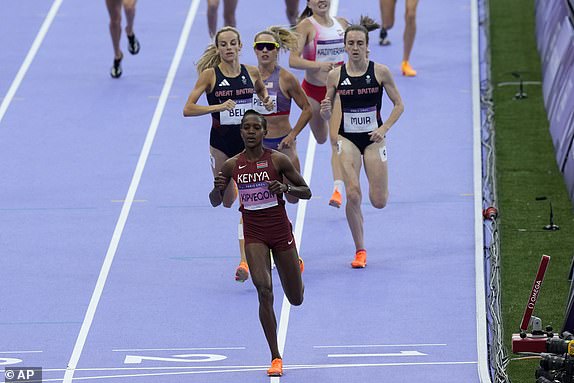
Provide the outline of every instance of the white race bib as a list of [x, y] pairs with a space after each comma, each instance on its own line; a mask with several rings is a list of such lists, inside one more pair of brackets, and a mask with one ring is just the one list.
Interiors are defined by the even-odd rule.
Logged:
[[386, 162], [387, 160], [387, 152], [386, 145], [379, 149], [379, 152], [382, 162]]
[[376, 110], [376, 106], [366, 108], [361, 108], [344, 110], [344, 132], [349, 133], [359, 133], [370, 132], [378, 128], [377, 114]]
[[252, 99], [242, 99], [238, 100], [233, 100], [237, 102], [233, 109], [220, 112], [220, 123], [223, 125], [239, 125], [244, 114], [248, 110], [252, 108]]
[[321, 62], [332, 62], [336, 63], [343, 62], [345, 58], [344, 41], [342, 37], [340, 39], [317, 41], [316, 52], [316, 61]]
[[277, 95], [275, 94], [269, 94], [270, 99], [273, 103], [273, 109], [269, 112], [265, 107], [263, 103], [256, 94], [253, 94], [253, 98], [252, 103], [253, 109], [261, 114], [266, 115], [273, 113], [277, 113]]
[[257, 183], [243, 184], [238, 184], [239, 198], [241, 203], [246, 210], [259, 210], [269, 208], [278, 205], [277, 195], [272, 193], [269, 189], [267, 182], [255, 182]]

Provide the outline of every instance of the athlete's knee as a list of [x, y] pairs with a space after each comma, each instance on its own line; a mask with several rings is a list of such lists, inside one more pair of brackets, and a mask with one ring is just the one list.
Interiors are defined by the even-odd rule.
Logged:
[[302, 293], [295, 296], [291, 296], [287, 297], [291, 305], [296, 306], [300, 306], [303, 302], [304, 298]]
[[255, 284], [256, 289], [257, 289], [259, 301], [262, 304], [272, 304], [273, 302], [273, 293], [271, 285], [263, 284]]
[[235, 14], [229, 12], [225, 12], [227, 13], [224, 13], [224, 22], [225, 26], [230, 26], [235, 27], [236, 25], [236, 21]]
[[234, 201], [223, 201], [223, 203], [222, 203], [225, 208], [231, 208], [233, 205]]
[[405, 20], [406, 24], [414, 24], [416, 20], [416, 13], [414, 9], [410, 10], [408, 8], [405, 14]]
[[385, 208], [388, 200], [388, 192], [379, 195], [371, 196], [371, 202], [372, 206], [378, 209], [382, 209]]
[[285, 195], [287, 201], [292, 204], [297, 204], [299, 202], [299, 198], [295, 197], [291, 195]]
[[372, 206], [377, 209], [382, 209], [386, 207], [387, 200], [386, 199], [383, 199], [379, 200], [374, 200], [370, 202], [372, 202]]
[[362, 196], [361, 195], [361, 191], [359, 186], [357, 185], [346, 185], [345, 187], [345, 191], [347, 202], [347, 203], [356, 205], [360, 205]]
[[313, 119], [310, 123], [311, 129], [316, 140], [318, 144], [322, 144], [325, 143], [328, 137], [328, 127], [322, 119], [318, 121], [315, 121]]
[[315, 135], [315, 138], [318, 144], [323, 144], [325, 143], [327, 139], [326, 135]]
[[312, 130], [314, 137], [318, 144], [322, 144], [326, 142], [327, 140], [328, 135], [327, 134], [322, 128], [318, 127], [318, 128]]
[[121, 28], [121, 13], [117, 14], [114, 14], [114, 15], [110, 17], [110, 27]]
[[219, 0], [208, 0], [208, 11], [213, 12], [217, 12], [219, 5]]
[[125, 12], [127, 13], [131, 13], [135, 12], [136, 6], [136, 2], [134, 1], [124, 1], [123, 6]]
[[390, 10], [383, 10], [382, 21], [382, 27], [387, 30], [389, 30], [394, 27], [395, 17], [394, 13]]

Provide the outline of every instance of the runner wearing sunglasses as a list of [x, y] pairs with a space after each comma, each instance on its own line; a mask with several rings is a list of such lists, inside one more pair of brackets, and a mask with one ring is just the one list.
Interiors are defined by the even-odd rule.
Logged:
[[[288, 156], [298, 172], [300, 172], [300, 163], [296, 149], [296, 137], [308, 123], [311, 117], [311, 107], [296, 77], [290, 72], [278, 65], [278, 55], [280, 49], [289, 50], [297, 46], [297, 38], [295, 34], [284, 28], [278, 27], [271, 27], [266, 30], [256, 34], [254, 40], [254, 49], [258, 62], [258, 68], [273, 104], [273, 109], [269, 112], [257, 96], [253, 95], [253, 109], [265, 116], [267, 123], [267, 133], [263, 139], [263, 145], [267, 148], [280, 151]], [[249, 278], [249, 269], [243, 252], [236, 274], [238, 279], [245, 280]], [[292, 99], [302, 111], [294, 127], [292, 127], [289, 119]], [[299, 199], [292, 195], [286, 194], [285, 197], [289, 203], [296, 203]], [[301, 267], [303, 270], [303, 263], [301, 259]]]
[[[243, 114], [252, 107], [253, 94], [257, 94], [265, 108], [271, 110], [273, 106], [258, 69], [253, 66], [239, 64], [239, 53], [242, 46], [239, 33], [234, 27], [224, 27], [215, 34], [214, 43], [209, 45], [196, 65], [199, 77], [185, 104], [183, 112], [184, 117], [204, 115], [210, 113], [212, 117], [212, 124], [210, 134], [210, 157], [213, 174], [217, 176], [226, 160], [243, 151], [244, 144], [240, 134], [240, 125]], [[230, 208], [237, 197], [237, 191], [231, 182], [223, 193], [214, 188], [209, 195], [212, 206], [217, 206], [222, 203], [225, 207]], [[240, 222], [238, 232], [241, 256], [244, 260], [243, 231], [242, 224]], [[209, 106], [198, 105], [197, 101], [204, 92], [206, 95]], [[238, 268], [236, 272], [236, 280], [243, 282], [247, 277], [242, 276], [242, 270]]]
[[[289, 65], [293, 68], [305, 70], [305, 75], [302, 85], [312, 108], [312, 117], [309, 123], [314, 136], [319, 144], [325, 143], [329, 135], [329, 124], [320, 117], [320, 103], [325, 98], [327, 75], [331, 69], [342, 64], [344, 60], [344, 49], [343, 36], [345, 29], [349, 24], [345, 19], [338, 17], [330, 17], [331, 0], [307, 0], [307, 6], [301, 15], [296, 30], [299, 35], [298, 46], [292, 50], [289, 59]], [[337, 155], [336, 138], [331, 137], [332, 154], [331, 161], [334, 180], [334, 190], [329, 202], [331, 206], [339, 208], [342, 203], [342, 196], [341, 192], [343, 184], [341, 170]]]
[[[267, 111], [257, 96], [253, 96], [253, 109], [266, 116], [268, 132], [263, 141], [265, 147], [280, 151], [289, 157], [299, 172], [300, 164], [296, 149], [296, 137], [308, 123], [312, 114], [309, 102], [296, 77], [278, 64], [279, 49], [287, 50], [295, 48], [297, 44], [297, 38], [295, 34], [283, 27], [272, 27], [256, 34], [254, 40], [254, 49], [258, 62], [258, 67], [270, 97], [273, 102], [273, 110]], [[292, 99], [302, 111], [294, 127], [292, 127], [289, 119]], [[297, 203], [296, 197], [287, 195], [287, 200], [291, 203]]]

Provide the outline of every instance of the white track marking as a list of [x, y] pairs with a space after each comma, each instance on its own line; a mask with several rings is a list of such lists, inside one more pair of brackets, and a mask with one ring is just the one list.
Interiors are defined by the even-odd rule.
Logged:
[[144, 144], [141, 152], [124, 202], [109, 246], [93, 293], [71, 356], [67, 368], [64, 378], [65, 383], [72, 382], [74, 373], [82, 352], [89, 332], [114, 258], [137, 190], [162, 116], [168, 97], [185, 49], [193, 21], [196, 15], [200, 0], [192, 0], [166, 79], [146, 136]]
[[63, 1], [64, 0], [55, 0], [50, 9], [36, 37], [33, 42], [31, 47], [26, 56], [12, 83], [0, 105], [0, 122], [1, 122], [19, 87], [38, 51]]
[[149, 362], [152, 361], [157, 362], [194, 363], [201, 363], [216, 362], [224, 360], [227, 358], [225, 355], [211, 354], [182, 354], [178, 355], [173, 355], [169, 357], [148, 356], [134, 355], [126, 355], [124, 359], [124, 364], [140, 364], [145, 361]]
[[474, 204], [475, 260], [475, 286], [476, 324], [478, 371], [479, 378], [481, 383], [491, 383], [488, 358], [488, 347], [486, 313], [485, 270], [484, 264], [485, 260], [483, 248], [484, 247], [482, 205], [482, 154], [480, 96], [479, 40], [478, 9], [478, 0], [471, 0], [470, 24], [471, 32], [471, 64], [473, 135], [473, 158]]
[[[284, 294], [279, 320], [278, 331], [278, 347], [280, 353], [283, 357], [291, 306]], [[307, 204], [308, 200], [300, 200], [298, 206], [294, 231], [295, 241], [300, 252], [301, 249], [301, 241]], [[307, 149], [303, 176], [307, 184], [310, 185], [313, 165], [316, 147], [316, 142], [313, 135], [309, 134], [309, 140]], [[333, 16], [337, 14], [339, 0], [332, 0], [331, 4], [330, 13]], [[276, 383], [280, 382], [280, 377], [270, 377], [270, 383]]]
[[245, 350], [247, 347], [205, 347], [203, 348], [152, 348], [130, 349], [113, 349], [112, 352], [131, 352], [152, 351], [190, 351], [213, 350]]
[[[278, 345], [280, 354], [283, 355], [291, 306], [286, 296], [284, 294], [278, 327]], [[308, 200], [300, 200], [298, 204], [295, 227], [294, 230], [294, 236], [296, 241], [297, 249], [301, 250], [301, 241], [307, 204]], [[306, 155], [303, 176], [307, 184], [310, 185], [313, 164], [316, 147], [316, 142], [313, 136], [310, 134]]]
[[329, 354], [326, 356], [333, 358], [342, 358], [365, 357], [397, 357], [420, 356], [425, 356], [429, 355], [416, 351], [401, 351], [397, 353], [381, 353], [347, 354]]
[[[188, 367], [184, 369], [192, 371], [161, 372], [130, 374], [95, 376], [83, 377], [75, 378], [75, 380], [90, 380], [137, 377], [156, 376], [184, 375], [199, 374], [210, 374], [240, 372], [244, 372], [263, 371], [267, 370], [268, 366], [220, 366], [218, 367], [203, 367], [203, 371], [194, 371], [202, 367]], [[343, 368], [389, 367], [401, 367], [408, 366], [412, 367], [446, 365], [476, 365], [477, 361], [446, 361], [442, 362], [417, 362], [375, 363], [337, 364], [298, 365], [284, 365], [284, 370], [330, 369]], [[59, 382], [63, 379], [43, 379], [43, 382]], [[76, 371], [96, 371], [99, 369], [79, 369]], [[128, 369], [110, 368], [109, 371], [124, 370]], [[56, 370], [43, 369], [43, 372], [52, 371], [62, 371], [62, 369]], [[156, 370], [167, 369], [165, 368], [155, 368]]]
[[420, 344], [393, 344], [371, 345], [333, 345], [313, 346], [313, 348], [321, 349], [324, 348], [365, 348], [388, 347], [428, 347], [447, 346], [447, 344], [431, 344], [424, 343]]
[[41, 353], [44, 351], [38, 350], [27, 350], [23, 351], [0, 351], [0, 354], [17, 354], [34, 353]]

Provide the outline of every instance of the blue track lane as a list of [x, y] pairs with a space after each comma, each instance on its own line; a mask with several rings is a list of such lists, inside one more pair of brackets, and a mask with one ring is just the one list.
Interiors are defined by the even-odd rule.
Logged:
[[[418, 12], [418, 33], [411, 62], [420, 75], [413, 80], [400, 77], [404, 2], [397, 3], [396, 24], [390, 34], [392, 46], [379, 48], [376, 33], [371, 34], [371, 59], [389, 65], [407, 108], [388, 136], [390, 199], [385, 210], [376, 210], [368, 204], [366, 179], [363, 184], [366, 245], [370, 262], [365, 270], [350, 269], [354, 249], [343, 211], [327, 206], [332, 186], [329, 145], [317, 145], [310, 185], [314, 196], [307, 206], [300, 252], [306, 263], [304, 305], [290, 310], [284, 354], [285, 382], [478, 382], [475, 297], [470, 30], [470, 4], [447, 0], [440, 3], [420, 2]], [[87, 310], [192, 0], [138, 3], [135, 30], [143, 46], [139, 56], [128, 55], [123, 35], [124, 75], [115, 81], [108, 74], [113, 56], [104, 1], [65, 0], [0, 126], [0, 279], [4, 298], [0, 318], [0, 366], [43, 366], [45, 381], [62, 381]], [[208, 155], [209, 117], [182, 118], [182, 108], [197, 78], [194, 65], [208, 43], [205, 1], [201, 1], [138, 188], [73, 379], [92, 377], [105, 382], [178, 382], [269, 381], [265, 374], [270, 358], [258, 318], [256, 293], [251, 281], [239, 285], [232, 279], [238, 259], [237, 238], [238, 209], [210, 208], [207, 197], [212, 181]], [[48, 1], [7, 0], [0, 3], [0, 98], [5, 95], [52, 3]], [[269, 25], [286, 24], [283, 1], [240, 0], [237, 18], [244, 44], [242, 62], [256, 63], [251, 46], [253, 35]], [[341, 0], [338, 13], [355, 22], [362, 13], [379, 19], [378, 2]], [[307, 128], [296, 141], [303, 169], [309, 135]], [[282, 292], [275, 272], [276, 315], [281, 322]], [[297, 206], [289, 205], [288, 212], [295, 225]], [[384, 98], [383, 117], [389, 114], [390, 101]], [[281, 63], [287, 67], [287, 56], [282, 54]]]

